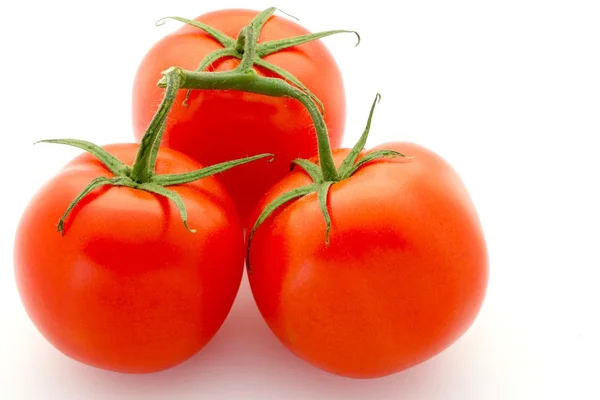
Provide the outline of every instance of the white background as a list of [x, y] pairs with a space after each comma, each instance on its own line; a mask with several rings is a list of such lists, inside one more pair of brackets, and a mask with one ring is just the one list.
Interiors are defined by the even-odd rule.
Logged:
[[[373, 1], [364, 2], [260, 1], [52, 1], [2, 1], [0, 6], [1, 74], [0, 114], [2, 151], [0, 157], [2, 217], [0, 225], [0, 394], [3, 399], [323, 399], [433, 399], [450, 400], [491, 399], [600, 398], [597, 383], [599, 346], [600, 186], [600, 14], [598, 1], [507, 0], [499, 1]], [[261, 9], [274, 5], [294, 15], [310, 30], [357, 29], [364, 40], [356, 49], [351, 34], [324, 39], [343, 71], [348, 99], [347, 147], [354, 142], [362, 130], [374, 94], [381, 91], [383, 98], [376, 114], [369, 145], [389, 140], [411, 140], [430, 147], [448, 159], [460, 172], [478, 208], [489, 245], [491, 268], [489, 292], [479, 318], [466, 335], [441, 355], [406, 372], [378, 380], [352, 380], [333, 376], [311, 367], [289, 354], [271, 335], [253, 305], [246, 279], [228, 320], [211, 343], [198, 356], [171, 370], [148, 376], [128, 376], [96, 370], [70, 360], [52, 348], [35, 329], [23, 310], [14, 283], [12, 261], [13, 232], [25, 205], [40, 185], [80, 151], [51, 145], [32, 146], [37, 139], [60, 137], [84, 138], [101, 144], [133, 140], [130, 118], [130, 93], [135, 70], [148, 47], [180, 24], [172, 21], [158, 28], [153, 23], [167, 14], [192, 18], [217, 8], [238, 7]]]

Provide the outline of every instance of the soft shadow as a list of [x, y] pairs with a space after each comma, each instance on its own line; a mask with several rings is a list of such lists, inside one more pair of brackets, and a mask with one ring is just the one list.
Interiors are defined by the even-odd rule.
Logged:
[[77, 391], [99, 394], [107, 397], [132, 394], [146, 398], [178, 398], [195, 393], [201, 397], [237, 393], [249, 395], [263, 393], [262, 397], [278, 394], [275, 398], [347, 399], [409, 399], [424, 386], [440, 379], [444, 365], [434, 359], [401, 373], [383, 378], [368, 380], [354, 380], [333, 375], [315, 368], [294, 356], [278, 342], [266, 325], [256, 307], [245, 276], [239, 294], [228, 318], [213, 340], [198, 354], [186, 362], [163, 372], [147, 375], [131, 375], [114, 373], [87, 367], [75, 362], [69, 362], [69, 374], [79, 387]]

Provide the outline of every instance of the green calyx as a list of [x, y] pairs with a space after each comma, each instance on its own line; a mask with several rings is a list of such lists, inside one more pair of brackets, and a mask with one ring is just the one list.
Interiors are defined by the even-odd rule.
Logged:
[[[224, 47], [214, 51], [206, 56], [196, 68], [195, 72], [202, 72], [206, 70], [217, 61], [223, 58], [232, 57], [242, 60], [241, 65], [235, 70], [240, 73], [245, 73], [251, 71], [253, 66], [261, 67], [275, 74], [305, 92], [319, 107], [323, 113], [323, 105], [317, 97], [297, 78], [289, 72], [265, 60], [264, 57], [282, 50], [320, 39], [329, 36], [341, 33], [354, 33], [358, 40], [356, 45], [360, 44], [360, 36], [356, 31], [346, 30], [333, 30], [284, 39], [258, 43], [258, 39], [265, 24], [278, 8], [270, 7], [257, 15], [240, 33], [236, 39], [232, 38], [220, 31], [204, 23], [179, 17], [166, 17], [158, 21], [156, 25], [163, 25], [168, 18], [197, 27], [212, 37]], [[190, 91], [195, 87], [189, 87], [184, 105], [188, 102]]]
[[[331, 219], [327, 204], [329, 190], [336, 183], [350, 178], [362, 167], [367, 163], [385, 158], [397, 157], [412, 158], [393, 150], [380, 150], [369, 153], [359, 159], [360, 154], [364, 149], [367, 141], [376, 104], [380, 101], [381, 95], [377, 94], [370, 110], [367, 123], [362, 135], [338, 168], [334, 168], [335, 172], [327, 171], [323, 164], [319, 165], [305, 159], [297, 159], [292, 162], [291, 170], [297, 166], [303, 169], [312, 179], [313, 183], [287, 192], [279, 196], [266, 206], [255, 222], [249, 236], [247, 251], [247, 263], [248, 271], [251, 272], [250, 265], [250, 247], [254, 234], [263, 222], [280, 207], [292, 201], [313, 193], [317, 193], [317, 197], [324, 219], [326, 228], [325, 235], [325, 244], [329, 245], [329, 234], [331, 227]], [[315, 121], [318, 137], [323, 136], [327, 139], [326, 127]], [[327, 159], [326, 155], [322, 154], [319, 148], [319, 160]]]
[[167, 198], [175, 204], [179, 211], [184, 225], [191, 232], [196, 232], [187, 225], [187, 212], [185, 204], [177, 192], [167, 188], [171, 186], [186, 184], [227, 170], [231, 168], [257, 160], [267, 158], [272, 161], [274, 156], [270, 154], [262, 154], [221, 163], [189, 172], [177, 174], [156, 174], [155, 170], [158, 152], [164, 131], [166, 119], [182, 82], [182, 75], [178, 69], [171, 68], [162, 74], [166, 84], [165, 94], [158, 110], [154, 116], [140, 144], [136, 158], [132, 166], [128, 166], [116, 158], [103, 148], [93, 143], [82, 140], [70, 139], [58, 139], [44, 140], [37, 142], [61, 144], [77, 147], [90, 153], [96, 157], [114, 176], [110, 177], [101, 176], [93, 179], [69, 205], [58, 223], [57, 228], [62, 236], [64, 232], [64, 225], [67, 217], [80, 201], [95, 190], [105, 186], [120, 186], [149, 192]]

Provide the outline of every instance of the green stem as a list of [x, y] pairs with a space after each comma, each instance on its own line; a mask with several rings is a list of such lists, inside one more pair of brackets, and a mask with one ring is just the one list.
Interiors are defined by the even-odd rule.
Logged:
[[156, 175], [153, 177], [151, 182], [163, 186], [168, 186], [179, 185], [191, 182], [226, 171], [237, 166], [265, 158], [270, 158], [269, 162], [273, 161], [275, 155], [266, 153], [244, 158], [216, 164], [193, 171], [184, 173]]
[[251, 22], [252, 25], [254, 25], [257, 32], [261, 32], [263, 28], [266, 23], [275, 12], [278, 9], [275, 7], [270, 7], [261, 12], [255, 16], [255, 17]]
[[[277, 97], [291, 97], [301, 102], [310, 114], [316, 131], [320, 167], [325, 181], [338, 181], [339, 177], [334, 162], [326, 125], [318, 107], [312, 100], [310, 95], [278, 78], [272, 78], [262, 77], [255, 74], [248, 74], [235, 71], [213, 72], [202, 72], [190, 71], [176, 68], [183, 78], [180, 88], [188, 89], [217, 90], [236, 90]], [[159, 87], [165, 87], [168, 83], [166, 74], [159, 82]]]
[[101, 176], [92, 180], [75, 199], [73, 199], [60, 219], [58, 223], [57, 229], [61, 235], [64, 235], [64, 224], [67, 217], [74, 208], [79, 202], [93, 191], [98, 188], [109, 184], [121, 178], [109, 178]]
[[294, 189], [279, 196], [265, 207], [255, 222], [248, 239], [246, 259], [248, 272], [252, 273], [250, 265], [250, 251], [253, 238], [257, 229], [273, 212], [286, 203], [314, 192], [319, 188], [318, 184], [314, 183]]
[[239, 65], [235, 70], [240, 73], [245, 73], [254, 70], [252, 69], [256, 56], [257, 38], [257, 34], [253, 24], [251, 24], [242, 29], [238, 39], [238, 46], [240, 42], [243, 44], [242, 57], [241, 61]]
[[379, 150], [368, 153], [357, 162], [347, 171], [342, 175], [342, 179], [346, 179], [350, 177], [356, 173], [363, 165], [370, 162], [387, 158], [401, 157], [407, 159], [414, 159], [399, 152], [392, 150], [382, 149], [384, 150]]
[[165, 17], [156, 22], [156, 26], [160, 26], [164, 25], [167, 19], [171, 19], [194, 26], [200, 29], [205, 32], [219, 42], [222, 46], [226, 47], [230, 47], [235, 44], [235, 40], [222, 32], [210, 26], [199, 21], [173, 16]]
[[311, 178], [316, 183], [323, 183], [322, 172], [321, 168], [319, 166], [308, 160], [299, 158], [292, 161], [290, 168], [290, 171], [293, 171], [294, 166], [298, 166], [302, 168]]
[[67, 145], [81, 149], [93, 155], [112, 173], [117, 176], [129, 174], [129, 167], [119, 160], [116, 157], [109, 153], [103, 148], [93, 143], [87, 141], [74, 139], [51, 139], [47, 140], [41, 140], [35, 143], [50, 143]]
[[370, 130], [375, 107], [379, 103], [381, 96], [378, 92], [372, 104], [369, 114], [367, 123], [363, 133], [355, 145], [347, 156], [342, 162], [338, 171], [341, 176], [351, 176], [347, 175], [348, 171], [353, 167], [360, 154], [363, 150], [366, 144]]
[[162, 196], [163, 196], [172, 201], [177, 207], [181, 217], [183, 223], [186, 229], [192, 233], [196, 233], [196, 230], [190, 228], [187, 222], [188, 216], [186, 207], [184, 202], [180, 195], [176, 192], [154, 183], [149, 182], [145, 182], [138, 185], [137, 186], [138, 189], [142, 190]]
[[204, 71], [214, 63], [220, 59], [226, 57], [238, 57], [239, 55], [234, 49], [228, 48], [224, 48], [222, 49], [218, 49], [207, 55], [201, 62], [196, 69], [196, 71]]
[[[256, 50], [255, 50], [258, 45], [258, 37], [267, 20], [273, 15], [277, 8], [271, 7], [256, 15], [254, 19], [245, 27], [241, 31], [237, 39], [235, 46], [235, 50], [240, 54], [244, 54], [248, 50], [246, 47], [249, 41], [254, 48], [251, 60], [254, 61]], [[254, 35], [249, 36], [245, 33], [249, 29], [253, 31]]]
[[163, 73], [163, 78], [166, 82], [166, 87], [165, 94], [158, 110], [155, 114], [144, 136], [141, 141], [136, 158], [131, 170], [130, 178], [136, 182], [148, 182], [154, 173], [156, 158], [164, 130], [164, 126], [167, 116], [171, 109], [181, 84], [182, 79], [181, 70], [177, 68], [171, 68]]
[[315, 96], [308, 88], [291, 73], [269, 62], [259, 58], [257, 58], [254, 63], [255, 65], [266, 69], [275, 74], [294, 85], [309, 95], [314, 102], [316, 102], [319, 107], [322, 114], [324, 113], [324, 106], [320, 99]]
[[342, 33], [352, 33], [356, 35], [357, 41], [355, 47], [359, 45], [361, 40], [359, 33], [351, 30], [330, 30], [332, 31], [327, 31], [290, 38], [278, 40], [262, 43], [257, 46], [257, 54], [259, 58], [261, 58], [267, 55], [278, 52], [285, 49], [296, 46], [330, 36]]
[[325, 242], [327, 246], [329, 243], [329, 237], [331, 226], [331, 220], [329, 212], [327, 206], [327, 198], [329, 193], [329, 189], [330, 189], [333, 182], [326, 182], [319, 186], [318, 192], [318, 198], [321, 210], [325, 220], [326, 226]]
[[243, 27], [238, 36], [233, 49], [239, 54], [241, 55], [244, 53], [244, 49], [246, 45], [246, 37], [245, 32], [247, 27]]

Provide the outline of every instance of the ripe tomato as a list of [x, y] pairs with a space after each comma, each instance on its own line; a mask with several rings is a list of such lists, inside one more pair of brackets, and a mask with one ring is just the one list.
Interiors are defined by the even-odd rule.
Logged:
[[[241, 282], [244, 258], [243, 236], [233, 202], [217, 179], [212, 177], [170, 188], [181, 196], [189, 213], [188, 224], [196, 233], [189, 232], [183, 224], [178, 209], [164, 197], [126, 187], [106, 187], [93, 192], [77, 205], [66, 221], [64, 237], [57, 232], [57, 223], [69, 204], [93, 178], [112, 175], [94, 156], [86, 153], [74, 159], [38, 192], [28, 206], [17, 230], [15, 248], [15, 272], [17, 285], [26, 310], [37, 328], [56, 348], [72, 358], [93, 366], [121, 372], [144, 373], [162, 370], [182, 362], [203, 348], [218, 330], [229, 312]], [[159, 174], [181, 173], [199, 169], [200, 165], [182, 154], [166, 149], [159, 152], [157, 170]], [[104, 147], [129, 166], [134, 161], [138, 146], [131, 143]]]
[[[414, 144], [396, 142], [385, 144], [371, 150], [389, 149], [414, 157], [379, 160], [363, 165], [352, 177], [332, 185], [328, 200], [331, 225], [329, 246], [325, 244], [325, 223], [315, 192], [277, 209], [257, 230], [250, 245], [249, 259], [251, 272], [249, 278], [254, 297], [263, 317], [279, 340], [300, 358], [335, 374], [358, 378], [374, 378], [397, 372], [423, 362], [446, 348], [467, 330], [478, 313], [486, 292], [488, 273], [487, 249], [476, 210], [459, 176], [443, 159], [431, 151]], [[281, 194], [312, 183], [306, 172], [296, 168], [268, 192], [258, 204], [254, 219], [264, 207]], [[349, 150], [334, 151], [334, 160], [339, 164]]]
[[[215, 91], [193, 90], [187, 107], [182, 104], [187, 91], [181, 90], [171, 112], [163, 140], [164, 146], [178, 150], [207, 165], [262, 153], [273, 153], [276, 159], [272, 164], [252, 163], [224, 172], [220, 177], [234, 199], [243, 225], [255, 203], [265, 191], [288, 172], [290, 162], [296, 158], [306, 158], [313, 155], [317, 147], [314, 129], [310, 116], [299, 102], [291, 98], [273, 97], [237, 91]], [[155, 44], [143, 58], [136, 75], [133, 90], [132, 112], [135, 138], [140, 141], [162, 95], [162, 90], [156, 86], [162, 72], [173, 65], [194, 71], [207, 54], [222, 47], [217, 41], [196, 27], [185, 25]], [[291, 73], [322, 101], [331, 144], [335, 148], [342, 144], [346, 113], [346, 107], [342, 77], [335, 60], [322, 42], [313, 41], [266, 56], [265, 60]], [[259, 13], [249, 10], [228, 9], [208, 13], [196, 18], [234, 38]], [[273, 16], [266, 23], [259, 38], [259, 42], [289, 38], [309, 33], [305, 28], [285, 18]], [[231, 70], [239, 65], [239, 60], [229, 57], [213, 64], [213, 71]], [[278, 76], [256, 66], [257, 74], [265, 76]]]

